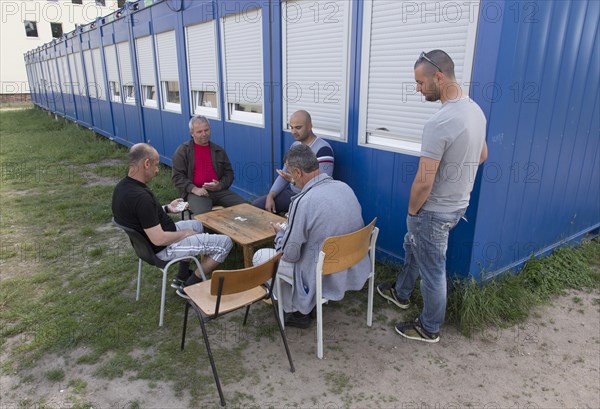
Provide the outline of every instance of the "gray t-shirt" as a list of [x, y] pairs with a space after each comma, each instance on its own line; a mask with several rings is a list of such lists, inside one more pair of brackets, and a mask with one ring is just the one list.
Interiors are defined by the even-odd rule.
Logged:
[[433, 115], [425, 125], [423, 133], [421, 156], [441, 161], [430, 195], [422, 208], [426, 210], [438, 212], [453, 212], [467, 207], [472, 189], [485, 139], [486, 125], [486, 119], [480, 107], [470, 97], [446, 101], [438, 112]]

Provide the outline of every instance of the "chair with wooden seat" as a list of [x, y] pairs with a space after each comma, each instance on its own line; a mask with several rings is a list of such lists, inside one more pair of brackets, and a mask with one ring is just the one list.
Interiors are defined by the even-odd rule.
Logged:
[[275, 321], [277, 322], [292, 372], [295, 370], [284, 330], [279, 320], [272, 292], [262, 285], [269, 280], [274, 282], [281, 253], [277, 253], [274, 257], [262, 264], [244, 269], [227, 271], [223, 270], [213, 271], [211, 280], [206, 281], [186, 287], [185, 292], [189, 298], [185, 307], [181, 346], [184, 350], [188, 313], [191, 306], [198, 318], [222, 406], [226, 406], [217, 371], [211, 350], [206, 327], [207, 322], [218, 318], [226, 314], [246, 307], [243, 325], [246, 324], [251, 305], [262, 300], [270, 299]]
[[[367, 325], [372, 327], [372, 319], [375, 271], [375, 255], [376, 243], [379, 230], [376, 226], [377, 217], [370, 224], [355, 232], [344, 235], [330, 237], [325, 240], [321, 248], [316, 268], [316, 296], [317, 334], [317, 355], [318, 359], [323, 359], [323, 329], [322, 308], [329, 300], [322, 296], [322, 286], [323, 276], [334, 274], [347, 269], [361, 261], [368, 253], [370, 257], [370, 271], [368, 277]], [[275, 283], [277, 294], [281, 294], [281, 284], [279, 280], [283, 280], [291, 284], [290, 278], [278, 274]], [[284, 315], [282, 303], [279, 303], [279, 312], [280, 322], [284, 325]]]
[[184, 260], [190, 260], [194, 262], [201, 273], [202, 278], [206, 280], [205, 276], [199, 261], [195, 256], [187, 256], [178, 258], [168, 261], [164, 261], [157, 257], [149, 241], [141, 234], [136, 230], [120, 225], [113, 217], [112, 223], [116, 226], [124, 231], [128, 236], [136, 254], [139, 258], [138, 263], [137, 289], [136, 292], [136, 301], [139, 301], [141, 283], [142, 261], [158, 268], [162, 271], [163, 275], [162, 279], [161, 302], [160, 309], [159, 326], [163, 326], [164, 316], [164, 309], [166, 296], [167, 278], [168, 269], [172, 265]]

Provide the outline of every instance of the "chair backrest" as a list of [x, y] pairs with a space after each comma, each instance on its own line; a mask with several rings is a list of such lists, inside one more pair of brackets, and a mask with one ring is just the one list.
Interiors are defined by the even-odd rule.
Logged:
[[166, 261], [162, 261], [156, 256], [152, 247], [148, 240], [141, 234], [137, 231], [128, 227], [121, 225], [115, 221], [114, 216], [111, 222], [115, 225], [125, 231], [128, 236], [136, 254], [139, 258], [151, 265], [157, 266], [162, 269], [167, 263]]
[[325, 240], [321, 251], [325, 254], [322, 269], [323, 276], [345, 270], [356, 264], [365, 257], [369, 250], [372, 232], [378, 219], [376, 217], [370, 224], [355, 232], [344, 235], [330, 237]]
[[222, 286], [221, 295], [227, 295], [242, 292], [256, 287], [264, 283], [273, 278], [278, 266], [282, 253], [278, 252], [274, 256], [264, 263], [252, 267], [235, 270], [217, 270], [212, 273], [210, 294], [216, 297], [219, 293], [219, 285], [222, 280]]

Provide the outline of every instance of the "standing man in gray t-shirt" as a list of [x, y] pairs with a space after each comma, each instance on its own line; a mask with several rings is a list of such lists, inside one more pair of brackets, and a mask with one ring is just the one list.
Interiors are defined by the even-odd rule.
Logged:
[[439, 328], [444, 322], [447, 296], [446, 259], [449, 232], [466, 212], [478, 165], [487, 159], [487, 146], [485, 141], [486, 119], [480, 107], [463, 92], [455, 77], [453, 60], [443, 50], [434, 50], [427, 53], [423, 52], [414, 65], [414, 73], [418, 92], [422, 93], [427, 101], [441, 101], [443, 107], [424, 125], [421, 153], [417, 173], [411, 187], [407, 220], [407, 233], [404, 238], [405, 264], [395, 283], [383, 283], [376, 286], [379, 294], [402, 309], [407, 309], [416, 279], [421, 276], [421, 291], [424, 305], [421, 315], [415, 321], [398, 323], [395, 328], [398, 333], [406, 338], [428, 342], [439, 342]]

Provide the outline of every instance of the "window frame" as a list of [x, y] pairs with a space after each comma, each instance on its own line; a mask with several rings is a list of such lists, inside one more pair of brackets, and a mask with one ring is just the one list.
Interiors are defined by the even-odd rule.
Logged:
[[[37, 21], [29, 20], [24, 20], [23, 22], [26, 33], [26, 38], [38, 38], [39, 40], [39, 32], [37, 26]], [[29, 23], [33, 25], [33, 31], [35, 32], [35, 36], [33, 35], [29, 35], [27, 28], [27, 24]]]
[[[109, 86], [109, 90], [110, 100], [113, 102], [123, 103], [122, 98], [121, 90], [119, 81], [112, 81], [108, 81]], [[115, 91], [117, 91], [120, 93], [115, 93]]]
[[[342, 58], [344, 65], [344, 72], [342, 75], [342, 82], [344, 87], [344, 91], [341, 96], [340, 118], [341, 120], [339, 132], [334, 132], [327, 130], [318, 128], [318, 121], [313, 129], [314, 133], [326, 138], [342, 142], [348, 142], [349, 105], [350, 97], [350, 70], [351, 66], [350, 55], [350, 50], [352, 31], [352, 19], [353, 17], [352, 2], [348, 0], [344, 13], [344, 26], [343, 28], [344, 42], [342, 46]], [[294, 112], [288, 112], [288, 99], [285, 94], [286, 92], [286, 85], [294, 83], [294, 81], [288, 81], [287, 69], [287, 24], [290, 24], [286, 15], [286, 7], [289, 2], [288, 0], [281, 0], [282, 47], [281, 51], [282, 67], [282, 125], [284, 132], [291, 133], [288, 122], [289, 116]], [[326, 94], [327, 91], [321, 86], [327, 86], [328, 83], [315, 82], [311, 85], [318, 84], [319, 89], [318, 91], [319, 95]], [[309, 8], [319, 3], [314, 2]], [[325, 0], [323, 3], [328, 4]]]
[[[361, 36], [362, 42], [361, 62], [359, 75], [360, 79], [360, 91], [358, 131], [358, 145], [365, 147], [395, 152], [413, 156], [420, 156], [421, 150], [421, 141], [417, 142], [410, 140], [401, 140], [402, 136], [390, 137], [386, 128], [377, 128], [375, 132], [370, 132], [367, 138], [368, 107], [369, 97], [369, 80], [370, 68], [373, 0], [364, 0], [363, 25]], [[476, 13], [476, 18], [474, 22], [469, 21], [466, 39], [464, 59], [465, 63], [463, 68], [461, 86], [465, 94], [468, 95], [472, 72], [476, 42], [476, 35], [479, 22], [479, 13]], [[415, 62], [418, 56], [421, 50], [415, 53]], [[479, 11], [479, 6], [474, 8]], [[397, 96], [399, 102], [401, 96]]]
[[[177, 34], [174, 28], [166, 31], [154, 34], [154, 47], [155, 57], [157, 62], [158, 86], [161, 98], [162, 110], [177, 113], [181, 113], [181, 91], [179, 77], [179, 64], [177, 60]], [[163, 50], [169, 50], [169, 47], [165, 47], [163, 42], [161, 41], [161, 37], [173, 41], [175, 49], [175, 62], [177, 69], [175, 73], [175, 77], [171, 77], [165, 74], [166, 68], [165, 70], [161, 69], [166, 67], [161, 61], [165, 62], [165, 53], [161, 53], [161, 47]], [[177, 103], [169, 101], [170, 88], [168, 83], [176, 83], [179, 102]], [[164, 76], [168, 77], [165, 79], [162, 77]], [[170, 39], [167, 35], [172, 36]], [[175, 78], [177, 79], [169, 79], [167, 78]]]
[[[191, 105], [192, 115], [201, 115], [212, 118], [219, 119], [219, 107], [218, 92], [208, 91], [191, 90]], [[202, 101], [205, 93], [211, 93], [215, 95], [216, 105], [218, 105], [214, 107], [210, 107], [202, 105]]]
[[[142, 85], [141, 88], [142, 94], [140, 95], [144, 98], [142, 98], [142, 105], [146, 107], [154, 108], [158, 108], [158, 102], [156, 90], [156, 86], [154, 85]], [[153, 91], [154, 97], [154, 99], [148, 99], [147, 96], [149, 91]]]
[[[222, 62], [223, 92], [224, 104], [226, 111], [225, 121], [244, 125], [265, 128], [265, 118], [264, 114], [265, 108], [264, 69], [264, 55], [263, 38], [264, 34], [263, 29], [263, 7], [257, 9], [260, 14], [260, 37], [261, 63], [260, 67], [262, 80], [259, 84], [261, 87], [262, 96], [261, 100], [262, 112], [258, 113], [248, 112], [235, 109], [235, 105], [241, 105], [237, 102], [230, 102], [228, 97], [229, 91], [227, 86], [228, 82], [227, 71], [227, 67], [229, 63], [227, 59], [226, 40], [227, 31], [225, 27], [226, 18], [234, 18], [240, 21], [245, 20], [240, 18], [240, 14], [232, 14], [219, 18], [220, 30], [221, 34], [220, 38], [222, 54]], [[238, 92], [236, 83], [236, 92]]]
[[[212, 119], [221, 120], [221, 95], [219, 83], [219, 59], [217, 43], [217, 20], [210, 20], [201, 23], [189, 25], [185, 27], [185, 38], [187, 57], [187, 67], [191, 115], [202, 115]], [[195, 27], [205, 24], [210, 24], [213, 42], [214, 64], [214, 76], [216, 80], [214, 84], [215, 88], [214, 91], [200, 90], [193, 86], [192, 73], [193, 69], [191, 64], [192, 58], [192, 50], [189, 49], [190, 45], [190, 36], [189, 31]], [[208, 107], [201, 104], [205, 93], [215, 93], [215, 106]]]
[[[156, 83], [156, 77], [158, 68], [156, 63], [157, 61], [153, 35], [149, 34], [144, 36], [136, 37], [134, 40], [134, 44], [136, 51], [136, 64], [138, 76], [140, 84], [139, 86], [141, 91], [140, 99], [142, 107], [157, 109], [159, 108], [158, 103], [158, 86]], [[151, 67], [153, 71], [150, 79], [146, 82], [140, 68], [145, 64], [152, 64]], [[150, 61], [140, 61], [143, 59], [144, 53], [140, 52], [142, 42], [148, 42], [146, 46], [151, 54], [148, 56]], [[153, 91], [154, 99], [149, 99], [147, 98], [149, 91]]]
[[[181, 94], [179, 86], [179, 81], [162, 81], [161, 79], [160, 83], [161, 95], [163, 103], [163, 109], [172, 112], [181, 113]], [[169, 83], [177, 83], [177, 91], [179, 102], [173, 102], [169, 101], [169, 97], [170, 91]]]
[[[62, 23], [58, 22], [50, 22], [51, 30], [51, 34], [53, 38], [61, 38], [64, 32], [63, 33]], [[56, 27], [57, 25], [60, 29], [60, 33], [57, 37], [54, 33], [54, 27]]]

